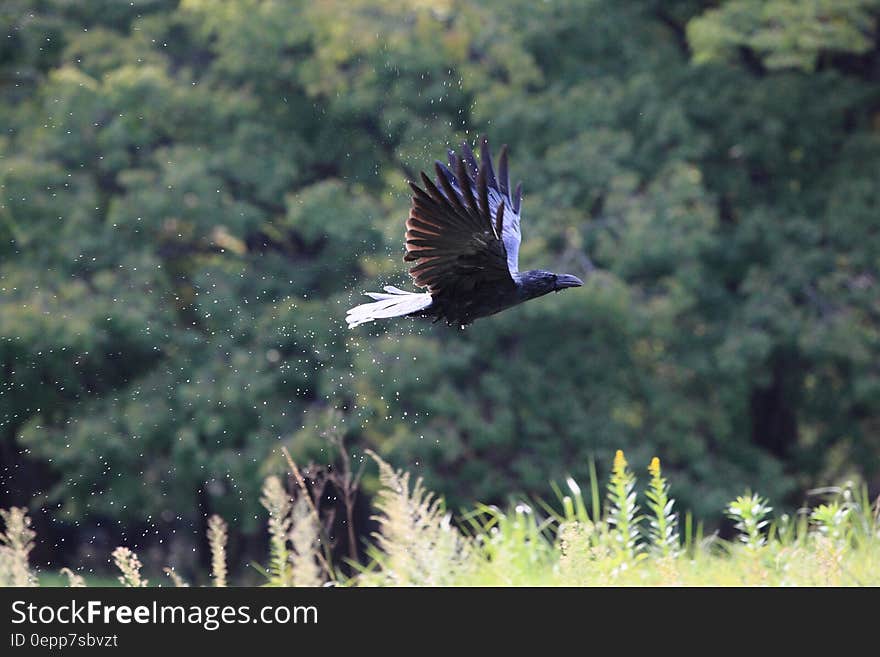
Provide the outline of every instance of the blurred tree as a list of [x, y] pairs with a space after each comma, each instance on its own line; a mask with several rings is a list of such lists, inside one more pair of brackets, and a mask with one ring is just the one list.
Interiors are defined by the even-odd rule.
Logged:
[[689, 22], [687, 31], [689, 41], [694, 49], [695, 61], [700, 62], [726, 58], [736, 53], [737, 49], [744, 48], [755, 55], [770, 69], [794, 68], [810, 72], [815, 69], [821, 57], [837, 53], [866, 54], [876, 47], [877, 16], [880, 9], [879, 0], [818, 0], [807, 2], [796, 0], [729, 0]]
[[[747, 486], [794, 505], [802, 488], [855, 475], [880, 485], [880, 56], [877, 0], [836, 2], [653, 0], [635, 2], [414, 0], [322, 2], [168, 0], [78, 3], [59, 0], [12, 0], [0, 13], [0, 356], [0, 507], [34, 496], [58, 531], [101, 525], [137, 537], [169, 533], [189, 542], [211, 512], [247, 533], [258, 526], [260, 477], [279, 465], [275, 449], [286, 443], [299, 461], [335, 458], [322, 436], [328, 408], [339, 408], [350, 451], [369, 446], [426, 477], [453, 502], [496, 501], [516, 492], [549, 496], [549, 482], [568, 473], [585, 478], [591, 456], [605, 472], [619, 447], [637, 464], [660, 454], [683, 506], [706, 516]], [[593, 275], [580, 292], [520, 307], [461, 331], [402, 322], [348, 332], [341, 318], [363, 288], [377, 280], [408, 286], [400, 257], [408, 193], [405, 182], [460, 140], [482, 133], [511, 146], [513, 176], [525, 181], [522, 263]]]

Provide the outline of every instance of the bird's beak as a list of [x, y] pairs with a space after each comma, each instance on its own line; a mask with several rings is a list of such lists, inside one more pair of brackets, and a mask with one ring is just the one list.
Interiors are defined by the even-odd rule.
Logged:
[[558, 275], [556, 281], [554, 290], [558, 290], [574, 287], [578, 287], [583, 285], [583, 281], [576, 276], [564, 274], [565, 275]]

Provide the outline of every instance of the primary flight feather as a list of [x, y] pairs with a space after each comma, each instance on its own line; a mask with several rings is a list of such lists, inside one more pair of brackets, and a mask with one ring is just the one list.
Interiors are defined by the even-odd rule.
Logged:
[[518, 256], [521, 239], [520, 220], [522, 183], [512, 191], [509, 180], [507, 146], [501, 148], [496, 175], [487, 139], [482, 138], [479, 163], [469, 144], [463, 143], [461, 155], [449, 150], [448, 165], [435, 162], [436, 181], [421, 172], [421, 187], [411, 182], [413, 197], [406, 228], [404, 261], [413, 263], [409, 271], [416, 285], [428, 291], [421, 293], [408, 292], [386, 285], [384, 293], [366, 293], [376, 301], [350, 308], [346, 318], [350, 328], [381, 318], [413, 316], [444, 320], [450, 324], [466, 325], [473, 321], [550, 292], [583, 285], [576, 276], [539, 270], [518, 272]]

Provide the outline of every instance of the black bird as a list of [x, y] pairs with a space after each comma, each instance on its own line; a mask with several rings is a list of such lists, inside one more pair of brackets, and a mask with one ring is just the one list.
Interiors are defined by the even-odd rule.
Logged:
[[475, 320], [548, 293], [582, 285], [582, 281], [576, 276], [539, 270], [518, 272], [518, 256], [521, 239], [520, 214], [522, 184], [511, 190], [509, 181], [507, 147], [501, 149], [496, 177], [487, 140], [482, 138], [479, 166], [473, 151], [466, 142], [462, 146], [462, 157], [449, 150], [449, 167], [436, 161], [437, 182], [433, 182], [425, 173], [420, 173], [424, 189], [410, 182], [414, 195], [406, 224], [405, 261], [414, 263], [409, 272], [416, 285], [429, 291], [422, 293], [407, 292], [391, 286], [384, 287], [385, 293], [367, 293], [374, 301], [349, 309], [346, 319], [350, 328], [376, 319], [403, 316], [418, 316], [463, 326]]

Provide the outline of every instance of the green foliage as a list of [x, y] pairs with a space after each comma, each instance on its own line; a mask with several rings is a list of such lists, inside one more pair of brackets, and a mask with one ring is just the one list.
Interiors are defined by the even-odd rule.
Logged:
[[[269, 586], [320, 586], [324, 580], [319, 559], [320, 528], [316, 510], [303, 492], [293, 501], [278, 477], [273, 475], [265, 478], [261, 503], [268, 512], [269, 549], [270, 559], [266, 569], [256, 566], [267, 578]], [[212, 539], [212, 531], [209, 523], [209, 532], [214, 560], [222, 565], [222, 578], [217, 575], [221, 571], [217, 564], [212, 567], [216, 586], [226, 586], [225, 559], [225, 525], [221, 537]]]
[[680, 540], [678, 532], [678, 521], [677, 516], [673, 511], [674, 501], [669, 495], [669, 485], [662, 474], [659, 458], [653, 457], [648, 469], [651, 476], [649, 486], [645, 493], [648, 508], [652, 514], [649, 518], [649, 528], [648, 532], [651, 549], [661, 557], [667, 557], [674, 556], [680, 548]]
[[[639, 464], [658, 453], [692, 522], [682, 522], [681, 538], [696, 550], [696, 527], [742, 489], [759, 490], [789, 512], [801, 502], [797, 491], [848, 480], [875, 481], [880, 473], [880, 218], [877, 1], [590, 2], [357, 0], [353, 2], [154, 0], [132, 3], [13, 0], [0, 7], [0, 441], [0, 498], [9, 507], [33, 500], [60, 531], [140, 527], [177, 552], [204, 519], [218, 513], [252, 553], [259, 548], [260, 487], [283, 445], [299, 460], [329, 465], [331, 450], [320, 436], [327, 409], [340, 411], [338, 426], [355, 456], [369, 449], [418, 474], [454, 508], [485, 502], [480, 522], [503, 523], [488, 509], [552, 494], [547, 481], [590, 480], [589, 462], [609, 472], [618, 447]], [[407, 280], [400, 257], [410, 180], [455, 142], [482, 133], [511, 147], [512, 176], [525, 180], [522, 264], [587, 276], [585, 288], [515, 308], [462, 331], [401, 321], [347, 332], [341, 319], [363, 290]], [[676, 530], [658, 478], [646, 492], [651, 553], [670, 551]], [[611, 537], [602, 527], [598, 492], [583, 509], [572, 491], [572, 546], [582, 537], [589, 552]], [[494, 540], [499, 559], [526, 562], [518, 532], [546, 534], [546, 526], [523, 510]], [[633, 555], [630, 494], [619, 497], [624, 554]]]
[[[373, 455], [379, 466], [381, 488], [375, 502], [378, 513], [374, 518], [378, 523], [380, 529], [374, 534], [376, 550], [372, 550], [372, 558], [381, 573], [375, 582], [393, 585], [441, 585], [450, 583], [464, 572], [471, 546], [451, 524], [451, 515], [446, 513], [442, 499], [424, 489], [421, 479], [411, 486], [409, 473], [396, 470], [379, 458]], [[370, 581], [371, 575], [365, 573], [364, 578]]]
[[[717, 539], [695, 542], [690, 550], [682, 550], [678, 535], [669, 532], [659, 539], [652, 521], [648, 551], [638, 535], [631, 550], [640, 556], [621, 559], [621, 546], [631, 534], [621, 529], [620, 510], [610, 506], [607, 516], [588, 518], [580, 487], [573, 480], [567, 483], [572, 494], [562, 497], [562, 514], [541, 502], [549, 515], [543, 516], [522, 501], [505, 510], [481, 505], [460, 517], [460, 529], [445, 511], [442, 499], [425, 489], [419, 480], [411, 487], [409, 473], [396, 470], [373, 454], [379, 467], [380, 489], [376, 498], [378, 530], [370, 550], [373, 560], [350, 578], [332, 578], [333, 585], [363, 586], [402, 585], [592, 585], [704, 585], [862, 586], [880, 583], [880, 517], [862, 492], [855, 496], [850, 488], [835, 490], [829, 502], [803, 514], [794, 526], [784, 516], [774, 521], [765, 537], [770, 509], [759, 495], [741, 496], [727, 506], [731, 516], [737, 519], [742, 540], [729, 543]], [[269, 585], [319, 586], [321, 579], [305, 580], [301, 557], [314, 551], [313, 535], [305, 540], [289, 535], [294, 548], [292, 577], [281, 580], [278, 574], [287, 571], [287, 564], [278, 562], [288, 545], [280, 536], [290, 528], [277, 522], [277, 513], [290, 505], [278, 478], [271, 475], [264, 483], [264, 503], [276, 513], [269, 518], [270, 544]], [[123, 575], [119, 580], [125, 586], [146, 586], [138, 556], [122, 546], [112, 554]], [[610, 491], [610, 502], [636, 482], [620, 452], [610, 477], [616, 490]], [[674, 502], [655, 458], [650, 467], [649, 499], [664, 497], [666, 513]], [[303, 502], [300, 515], [293, 506], [294, 526], [310, 515]], [[85, 585], [83, 578], [66, 569], [71, 587]], [[214, 543], [220, 521], [217, 517], [209, 526], [209, 537]], [[178, 586], [185, 584], [172, 569], [165, 569]], [[626, 518], [635, 527], [643, 522], [631, 513]], [[18, 567], [29, 570], [26, 557]], [[316, 575], [314, 559], [307, 570]], [[51, 578], [43, 577], [44, 584], [53, 585]], [[590, 490], [597, 496], [595, 481]]]
[[636, 494], [635, 489], [636, 479], [633, 473], [629, 470], [627, 462], [622, 451], [618, 450], [615, 455], [608, 487], [608, 496], [609, 508], [607, 522], [613, 530], [611, 533], [615, 550], [618, 554], [620, 559], [625, 562], [635, 559], [639, 546], [638, 541], [639, 537], [638, 524], [640, 519], [637, 515], [639, 508], [636, 502]]
[[292, 507], [292, 503], [279, 478], [274, 476], [266, 479], [263, 488], [261, 503], [269, 513], [268, 523], [270, 560], [267, 570], [269, 581], [273, 586], [289, 586], [292, 582], [290, 571], [291, 554], [289, 550], [288, 543], [292, 522], [290, 515]]
[[[880, 519], [866, 497], [856, 502], [851, 490], [839, 490], [830, 503], [817, 506], [794, 531], [765, 534], [771, 509], [760, 495], [742, 495], [728, 505], [728, 513], [738, 521], [739, 541], [728, 543], [718, 539], [696, 542], [690, 551], [683, 550], [671, 511], [674, 502], [656, 459], [652, 461], [648, 492], [649, 506], [659, 517], [650, 518], [647, 544], [640, 533], [645, 518], [635, 516], [635, 479], [622, 453], [617, 454], [611, 475], [606, 516], [589, 518], [580, 487], [573, 480], [569, 484], [571, 495], [562, 496], [562, 514], [543, 504], [550, 514], [543, 518], [524, 502], [512, 505], [507, 511], [485, 506], [463, 516], [460, 549], [435, 551], [433, 541], [415, 543], [412, 537], [441, 537], [450, 542], [448, 517], [441, 514], [404, 513], [414, 500], [404, 482], [406, 474], [395, 472], [379, 460], [385, 474], [380, 498], [401, 505], [392, 528], [385, 519], [378, 535], [384, 554], [403, 554], [410, 565], [421, 563], [429, 572], [445, 572], [443, 580], [424, 579], [426, 571], [391, 569], [387, 561], [374, 563], [374, 569], [351, 580], [348, 584], [380, 584], [392, 577], [395, 584], [513, 585], [760, 585], [864, 585], [879, 579], [875, 560], [880, 536]], [[419, 487], [417, 508], [438, 507], [439, 501]], [[828, 542], [829, 522], [840, 535], [859, 535], [859, 541]], [[854, 508], [852, 514], [828, 511], [842, 506]], [[671, 528], [658, 535], [657, 526]]]
[[836, 501], [829, 504], [823, 504], [814, 509], [811, 514], [811, 519], [818, 527], [820, 532], [829, 538], [834, 543], [839, 544], [845, 540], [844, 530], [845, 531], [847, 517], [850, 510]]
[[755, 494], [747, 494], [736, 498], [728, 507], [727, 512], [729, 516], [736, 521], [736, 528], [740, 533], [739, 539], [750, 549], [757, 549], [765, 545], [766, 540], [762, 530], [770, 523], [766, 518], [773, 509], [766, 504], [766, 500]]
[[730, 0], [694, 20], [688, 25], [688, 38], [695, 51], [695, 61], [701, 62], [734, 54], [737, 48], [749, 48], [760, 56], [769, 69], [794, 68], [812, 71], [823, 53], [848, 53], [863, 54], [875, 47], [875, 35], [880, 4], [877, 0]]

